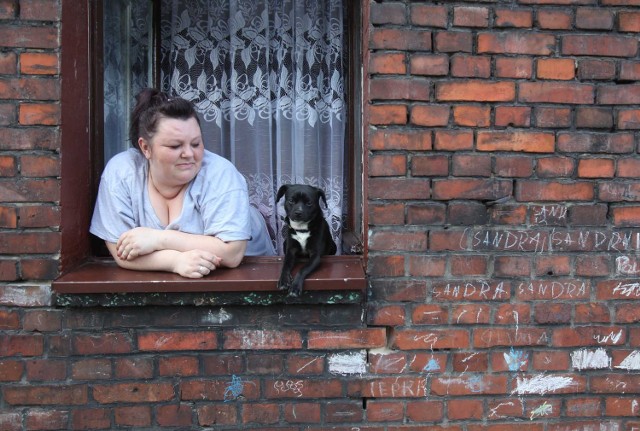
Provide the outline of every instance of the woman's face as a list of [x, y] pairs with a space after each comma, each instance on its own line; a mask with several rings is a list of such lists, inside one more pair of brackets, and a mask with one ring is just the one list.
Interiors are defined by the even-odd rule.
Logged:
[[145, 156], [149, 161], [151, 175], [155, 183], [170, 186], [181, 186], [193, 180], [201, 168], [204, 150], [200, 128], [195, 118], [184, 120], [169, 118], [161, 118], [158, 124], [157, 130], [150, 143], [143, 138], [139, 139], [140, 148]]

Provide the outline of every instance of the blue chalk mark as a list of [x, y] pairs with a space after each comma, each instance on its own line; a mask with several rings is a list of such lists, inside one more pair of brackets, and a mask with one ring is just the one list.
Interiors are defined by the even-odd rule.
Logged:
[[243, 393], [244, 384], [241, 379], [235, 375], [233, 375], [232, 380], [229, 385], [226, 389], [224, 395], [224, 402], [228, 402], [237, 398]]
[[433, 358], [431, 358], [425, 366], [423, 370], [424, 371], [430, 372], [433, 371], [438, 371], [440, 370], [440, 366], [438, 362]]
[[509, 371], [515, 372], [520, 370], [520, 368], [526, 364], [527, 360], [523, 351], [515, 350], [511, 346], [510, 352], [504, 354], [505, 361], [507, 364]]

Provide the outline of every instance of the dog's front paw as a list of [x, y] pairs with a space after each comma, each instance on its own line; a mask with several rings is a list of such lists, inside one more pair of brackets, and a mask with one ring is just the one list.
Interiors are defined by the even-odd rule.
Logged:
[[289, 288], [288, 292], [288, 296], [291, 297], [296, 298], [300, 296], [301, 295], [304, 281], [305, 280], [299, 277], [296, 277], [296, 278], [293, 282]]
[[289, 290], [292, 282], [292, 279], [291, 274], [286, 273], [282, 273], [281, 275], [277, 286], [279, 290]]

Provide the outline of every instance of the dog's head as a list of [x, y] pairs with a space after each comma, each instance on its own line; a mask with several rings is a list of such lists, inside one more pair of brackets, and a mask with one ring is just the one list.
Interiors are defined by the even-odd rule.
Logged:
[[276, 202], [284, 196], [285, 198], [284, 206], [287, 217], [291, 220], [297, 222], [309, 222], [321, 215], [320, 200], [324, 201], [325, 207], [327, 204], [325, 194], [323, 190], [313, 186], [298, 184], [281, 185], [277, 193]]

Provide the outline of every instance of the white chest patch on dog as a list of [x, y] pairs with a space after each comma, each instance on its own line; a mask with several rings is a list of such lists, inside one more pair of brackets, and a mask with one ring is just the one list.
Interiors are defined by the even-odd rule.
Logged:
[[[290, 225], [292, 230], [292, 238], [296, 240], [300, 245], [303, 250], [306, 250], [306, 244], [310, 236], [310, 232], [308, 230], [308, 223], [302, 222], [290, 221]], [[301, 230], [306, 232], [299, 232]]]

